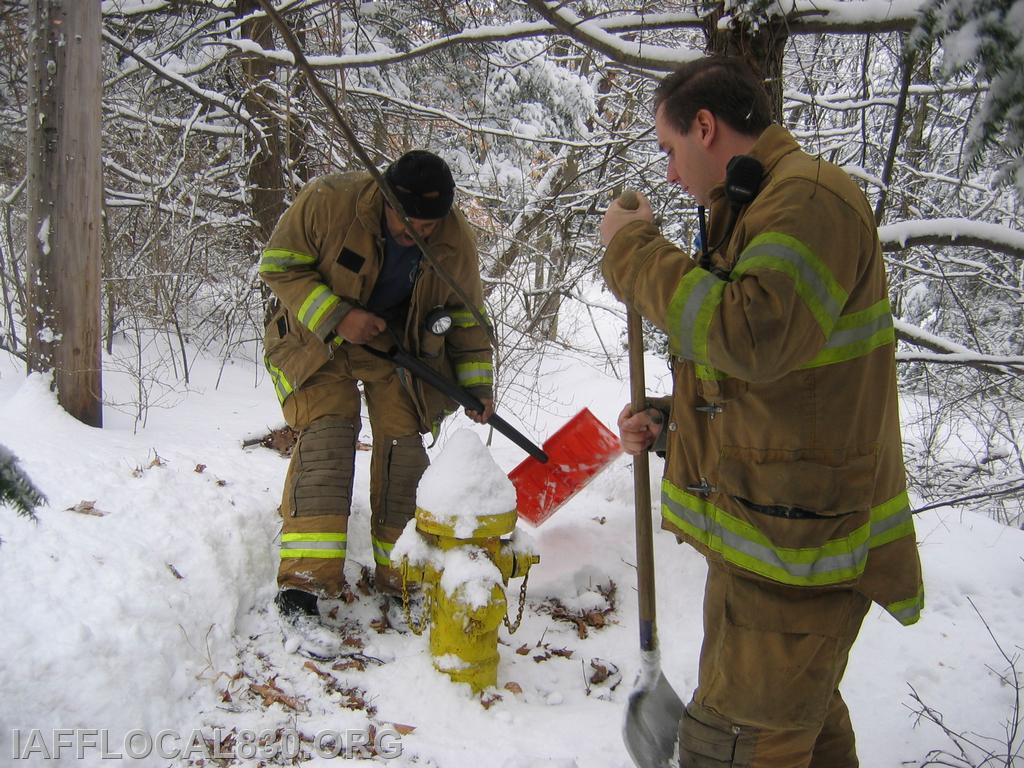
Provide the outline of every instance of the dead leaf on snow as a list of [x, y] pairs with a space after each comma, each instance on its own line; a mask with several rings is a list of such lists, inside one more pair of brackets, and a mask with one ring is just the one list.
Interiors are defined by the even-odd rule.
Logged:
[[334, 681], [333, 675], [321, 669], [312, 661], [306, 661], [303, 665], [304, 668], [312, 672], [322, 679]]
[[522, 687], [518, 683], [513, 681], [508, 681], [503, 687], [514, 694], [522, 694], [523, 692]]
[[[602, 685], [606, 685], [609, 690], [613, 691], [617, 688], [621, 681], [621, 673], [616, 665], [608, 661], [597, 658], [591, 658], [590, 665], [593, 671], [588, 680], [590, 684], [597, 686]], [[587, 691], [589, 696], [590, 691], [589, 686]]]
[[245, 440], [242, 442], [243, 447], [249, 447], [255, 445], [259, 445], [275, 451], [281, 455], [286, 457], [290, 455], [297, 439], [298, 433], [289, 426], [284, 426], [277, 429], [270, 430], [268, 433], [259, 437]]
[[286, 707], [298, 712], [303, 712], [307, 711], [305, 706], [299, 698], [288, 695], [277, 686], [273, 678], [264, 685], [254, 683], [249, 686], [250, 691], [260, 696], [263, 700], [263, 706], [268, 707], [275, 703], [279, 703]]
[[357, 656], [353, 656], [342, 661], [339, 661], [333, 664], [331, 668], [335, 671], [345, 671], [354, 670], [362, 672], [366, 670], [366, 661]]
[[608, 583], [596, 585], [594, 589], [605, 601], [606, 607], [600, 609], [574, 610], [569, 608], [558, 598], [550, 597], [544, 600], [538, 608], [538, 612], [550, 614], [556, 620], [573, 624], [580, 639], [586, 639], [588, 635], [588, 628], [595, 629], [602, 629], [612, 620], [608, 617], [616, 611], [616, 595], [617, 585], [613, 582]]
[[67, 508], [67, 511], [71, 511], [87, 515], [101, 517], [107, 515], [108, 513], [96, 508], [94, 500], [84, 500], [71, 507]]

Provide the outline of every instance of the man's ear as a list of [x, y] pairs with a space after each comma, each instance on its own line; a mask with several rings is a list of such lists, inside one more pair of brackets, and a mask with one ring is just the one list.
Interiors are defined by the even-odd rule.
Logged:
[[698, 110], [694, 117], [694, 129], [697, 133], [696, 136], [705, 147], [709, 147], [713, 142], [717, 134], [717, 118], [710, 110], [702, 108]]

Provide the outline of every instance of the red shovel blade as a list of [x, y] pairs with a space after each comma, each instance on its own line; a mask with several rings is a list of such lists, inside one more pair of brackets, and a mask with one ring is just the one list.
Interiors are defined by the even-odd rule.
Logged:
[[618, 438], [585, 407], [557, 431], [543, 445], [543, 449], [548, 455], [549, 461], [545, 465], [529, 456], [507, 475], [517, 490], [518, 515], [537, 527], [578, 492], [604, 468], [622, 452]]

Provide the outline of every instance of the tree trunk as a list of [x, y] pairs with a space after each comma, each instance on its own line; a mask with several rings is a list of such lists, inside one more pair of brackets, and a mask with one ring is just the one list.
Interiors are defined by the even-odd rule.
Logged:
[[30, 0], [28, 46], [31, 53], [28, 120], [27, 308], [26, 312], [28, 367], [29, 372], [52, 372], [59, 403], [74, 417], [91, 426], [102, 427], [101, 380], [100, 274], [102, 186], [100, 124], [101, 105], [100, 0]]
[[[254, 57], [243, 60], [244, 81], [242, 99], [248, 112], [263, 129], [263, 142], [254, 136], [246, 136], [246, 149], [251, 158], [248, 175], [252, 215], [259, 225], [258, 239], [264, 244], [268, 241], [277, 222], [286, 207], [285, 198], [286, 193], [284, 159], [286, 154], [282, 144], [283, 127], [274, 107], [278, 100], [273, 86], [277, 71], [276, 66], [262, 59]], [[273, 23], [266, 16], [244, 20], [241, 26], [242, 34], [266, 49], [274, 49]], [[257, 0], [237, 0], [236, 13], [239, 18], [261, 9]]]
[[762, 77], [770, 99], [773, 121], [782, 125], [782, 111], [784, 86], [782, 72], [783, 55], [788, 36], [786, 19], [774, 17], [765, 21], [755, 30], [739, 25], [732, 25], [723, 29], [719, 28], [718, 23], [724, 13], [724, 4], [716, 3], [715, 9], [705, 17], [705, 31], [709, 54], [724, 54], [742, 57], [755, 72]]

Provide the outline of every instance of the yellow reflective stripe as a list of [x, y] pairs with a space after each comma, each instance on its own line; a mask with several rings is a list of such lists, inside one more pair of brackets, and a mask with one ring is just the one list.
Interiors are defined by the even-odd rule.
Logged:
[[697, 378], [706, 381], [719, 381], [728, 378], [729, 375], [712, 367], [700, 364], [695, 364], [695, 371]]
[[[452, 319], [453, 327], [467, 328], [480, 325], [470, 310], [463, 310], [451, 310], [450, 313]], [[479, 308], [480, 315], [487, 321], [488, 317], [485, 308]]]
[[269, 358], [265, 356], [264, 361], [273, 382], [276, 394], [281, 404], [285, 400], [294, 390], [284, 373], [270, 362]]
[[317, 333], [317, 327], [323, 316], [339, 303], [340, 299], [329, 290], [326, 285], [321, 284], [312, 290], [299, 309], [298, 318], [310, 331]]
[[380, 565], [388, 567], [392, 567], [390, 555], [394, 547], [394, 543], [386, 542], [371, 536], [372, 546], [375, 562]]
[[347, 556], [345, 551], [314, 549], [286, 549], [282, 548], [279, 555], [283, 559], [310, 558], [317, 559], [343, 559]]
[[705, 364], [709, 363], [707, 347], [708, 334], [713, 316], [723, 298], [725, 283], [706, 270], [695, 268], [685, 274], [679, 283], [668, 306], [667, 315], [670, 349], [676, 356]]
[[305, 532], [303, 533], [282, 533], [281, 542], [280, 557], [283, 559], [296, 558], [335, 559], [344, 559], [347, 551], [347, 533], [329, 533]]
[[295, 267], [307, 267], [316, 263], [316, 257], [308, 254], [282, 249], [267, 249], [263, 251], [258, 269], [259, 273], [268, 273], [283, 272]]
[[883, 299], [865, 310], [840, 317], [837, 322], [824, 348], [809, 362], [800, 367], [804, 369], [819, 367], [847, 361], [866, 355], [875, 349], [895, 342], [895, 334], [888, 299]]
[[805, 244], [793, 237], [777, 232], [769, 232], [756, 236], [744, 249], [730, 276], [735, 279], [754, 270], [764, 269], [782, 272], [792, 278], [797, 292], [814, 316], [826, 337], [830, 336], [834, 326], [848, 298], [848, 294], [836, 280], [829, 269]]
[[699, 497], [682, 490], [664, 478], [662, 485], [662, 515], [670, 523], [704, 546], [722, 555], [724, 559], [752, 572], [781, 583], [797, 586], [827, 586], [856, 578], [863, 572], [870, 549], [914, 533], [908, 497], [905, 492], [871, 509], [869, 521], [844, 537], [830, 540], [818, 547], [790, 548], [777, 546], [758, 528]]
[[699, 497], [681, 490], [664, 479], [662, 490], [662, 516], [709, 549], [721, 553], [726, 560], [767, 578], [786, 584], [801, 586], [818, 586], [838, 583], [856, 578], [862, 573], [867, 560], [870, 525], [862, 526], [848, 536], [814, 548], [785, 548], [775, 546], [767, 536], [751, 524], [732, 515]]
[[873, 548], [889, 543], [905, 536], [914, 536], [914, 531], [911, 507], [907, 493], [905, 491], [886, 502], [871, 509], [871, 535], [869, 546]]
[[916, 623], [919, 619], [924, 606], [924, 597], [923, 588], [918, 591], [917, 595], [907, 599], [889, 604], [885, 606], [885, 610], [904, 625], [908, 626]]
[[485, 362], [460, 363], [455, 366], [456, 374], [459, 385], [464, 387], [477, 386], [489, 386], [493, 384], [493, 367], [491, 363]]
[[347, 542], [347, 533], [342, 532], [340, 533], [298, 532], [300, 533], [286, 533], [282, 534], [282, 542], [308, 541], [329, 542]]

